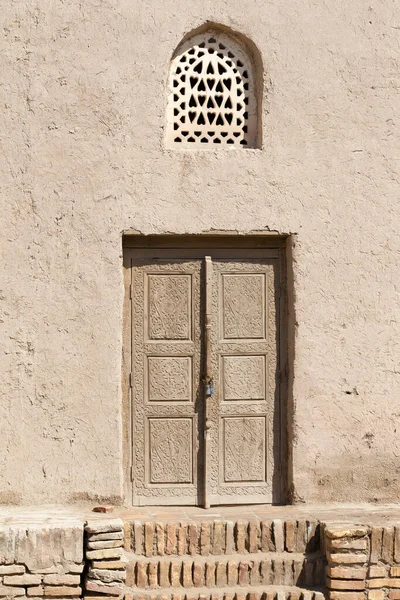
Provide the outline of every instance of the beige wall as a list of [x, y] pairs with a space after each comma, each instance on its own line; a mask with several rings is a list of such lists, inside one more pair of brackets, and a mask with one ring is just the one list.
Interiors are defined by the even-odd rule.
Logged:
[[[122, 231], [132, 229], [147, 233], [264, 229], [296, 234], [293, 252], [296, 322], [294, 377], [294, 415], [293, 480], [295, 499], [311, 502], [328, 501], [397, 500], [400, 487], [399, 384], [399, 195], [398, 70], [399, 18], [395, 1], [257, 0], [188, 2], [184, 0], [141, 1], [6, 0], [3, 4], [2, 74], [1, 181], [3, 189], [1, 251], [1, 369], [0, 502], [70, 501], [95, 497], [119, 499], [123, 496], [121, 407], [122, 283]], [[260, 50], [264, 66], [263, 150], [171, 151], [163, 148], [169, 58], [183, 36], [207, 20], [223, 23], [251, 38]]]

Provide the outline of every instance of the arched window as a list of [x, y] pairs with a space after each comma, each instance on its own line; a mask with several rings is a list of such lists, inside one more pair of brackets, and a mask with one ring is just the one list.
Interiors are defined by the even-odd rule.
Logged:
[[192, 37], [179, 46], [173, 58], [170, 69], [167, 134], [167, 142], [170, 147], [183, 147], [224, 145], [246, 148], [254, 148], [257, 144], [257, 100], [255, 88], [255, 75], [252, 60], [245, 45], [222, 31], [209, 30]]

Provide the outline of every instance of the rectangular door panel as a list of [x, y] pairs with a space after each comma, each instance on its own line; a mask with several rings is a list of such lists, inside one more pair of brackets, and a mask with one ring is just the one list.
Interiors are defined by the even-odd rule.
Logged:
[[192, 356], [149, 356], [147, 363], [148, 382], [146, 387], [147, 391], [148, 402], [192, 402], [192, 396], [193, 379], [192, 372]]
[[167, 274], [161, 273], [145, 274], [145, 286], [148, 308], [146, 318], [147, 340], [177, 341], [192, 339], [192, 295], [193, 289], [192, 274]]
[[223, 483], [242, 483], [251, 482], [266, 483], [266, 462], [265, 458], [266, 444], [266, 416], [236, 416], [234, 417], [223, 417], [221, 431], [222, 440], [221, 440], [223, 464]]
[[173, 484], [177, 486], [181, 484], [194, 484], [193, 469], [193, 419], [183, 417], [181, 418], [152, 418], [148, 419], [147, 453], [149, 457], [149, 484]]
[[258, 355], [222, 355], [221, 358], [222, 365], [220, 371], [222, 379], [222, 401], [264, 401], [266, 397], [266, 356], [262, 354]]
[[265, 273], [259, 273], [255, 274], [247, 273], [221, 273], [219, 283], [221, 300], [220, 311], [220, 322], [222, 326], [221, 338], [226, 340], [253, 339], [265, 339], [265, 302], [266, 282]]

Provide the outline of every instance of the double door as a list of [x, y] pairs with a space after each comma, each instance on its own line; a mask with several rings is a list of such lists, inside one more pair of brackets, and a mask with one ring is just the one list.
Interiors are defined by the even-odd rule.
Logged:
[[214, 251], [131, 250], [131, 318], [132, 362], [131, 367], [132, 469], [133, 505], [211, 505], [241, 503], [271, 503], [279, 480], [280, 467], [279, 342], [279, 258], [271, 251]]

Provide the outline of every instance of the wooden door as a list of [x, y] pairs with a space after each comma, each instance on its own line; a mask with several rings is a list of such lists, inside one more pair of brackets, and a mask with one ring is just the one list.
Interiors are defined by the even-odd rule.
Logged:
[[162, 258], [154, 258], [149, 250], [147, 258], [133, 258], [132, 266], [132, 455], [133, 504], [208, 505], [243, 503], [269, 503], [277, 499], [276, 486], [280, 471], [281, 441], [279, 398], [279, 261], [277, 257], [266, 258], [265, 253], [236, 251], [231, 253], [208, 249], [208, 257], [200, 250], [177, 252], [161, 252]]
[[277, 353], [278, 349], [277, 326], [277, 314], [278, 282], [277, 261], [265, 259], [250, 260], [236, 259], [212, 259], [212, 289], [206, 292], [211, 295], [211, 377], [214, 381], [214, 391], [208, 402], [207, 419], [208, 425], [207, 454], [206, 495], [210, 504], [220, 504], [272, 502], [272, 488], [277, 439], [273, 432], [280, 434], [277, 420]]
[[200, 344], [200, 279], [201, 261], [191, 260], [136, 260], [132, 269], [132, 331], [133, 348], [132, 371], [133, 462], [132, 471], [134, 505], [169, 504], [197, 504], [199, 499], [198, 468], [201, 449], [199, 426], [202, 412], [199, 402]]

